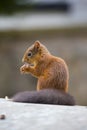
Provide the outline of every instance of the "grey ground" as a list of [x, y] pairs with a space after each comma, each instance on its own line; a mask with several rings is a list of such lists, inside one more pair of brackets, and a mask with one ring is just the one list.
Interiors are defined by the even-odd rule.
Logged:
[[0, 99], [0, 115], [3, 114], [7, 115], [6, 116], [6, 119], [2, 120], [0, 120], [0, 130], [8, 130], [6, 129], [13, 130], [58, 130], [87, 130], [87, 107], [85, 106], [67, 106], [49, 105], [31, 104], [20, 103], [16, 103], [9, 101], [4, 100], [6, 99]]

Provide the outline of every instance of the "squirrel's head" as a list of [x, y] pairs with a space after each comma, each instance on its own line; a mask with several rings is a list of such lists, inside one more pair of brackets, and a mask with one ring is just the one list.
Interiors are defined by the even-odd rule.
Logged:
[[46, 47], [39, 42], [40, 41], [35, 41], [35, 43], [27, 49], [23, 57], [22, 61], [27, 63], [31, 65], [33, 65], [38, 64], [36, 63], [40, 61], [44, 58], [43, 57], [46, 53], [50, 54]]

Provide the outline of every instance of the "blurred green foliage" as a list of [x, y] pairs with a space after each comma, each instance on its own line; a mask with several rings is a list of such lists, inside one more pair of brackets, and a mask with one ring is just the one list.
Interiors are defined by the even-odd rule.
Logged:
[[16, 12], [23, 11], [25, 11], [26, 9], [26, 11], [31, 9], [31, 5], [29, 5], [29, 4], [25, 6], [26, 5], [23, 5], [19, 4], [19, 0], [1, 0], [0, 3], [0, 14], [12, 14]]
[[10, 14], [14, 12], [16, 10], [17, 6], [16, 1], [14, 0], [1, 0], [0, 3], [0, 14]]

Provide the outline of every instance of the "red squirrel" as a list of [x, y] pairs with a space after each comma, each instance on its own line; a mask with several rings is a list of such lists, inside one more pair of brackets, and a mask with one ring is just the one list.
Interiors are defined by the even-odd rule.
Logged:
[[13, 101], [18, 102], [34, 103], [49, 104], [67, 105], [75, 105], [75, 101], [73, 97], [68, 92], [68, 83], [69, 77], [68, 68], [64, 60], [58, 57], [53, 56], [48, 50], [45, 46], [38, 41], [37, 40], [34, 44], [27, 49], [23, 57], [22, 62], [24, 62], [24, 65], [20, 68], [20, 72], [24, 74], [31, 74], [37, 78], [38, 79], [37, 86], [37, 91], [29, 91], [21, 92], [13, 96], [12, 99]]

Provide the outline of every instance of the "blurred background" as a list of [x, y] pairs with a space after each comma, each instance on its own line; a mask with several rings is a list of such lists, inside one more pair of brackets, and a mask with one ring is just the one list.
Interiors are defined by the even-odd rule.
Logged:
[[34, 43], [35, 40], [38, 40], [46, 46], [52, 54], [60, 57], [64, 59], [66, 62], [69, 68], [70, 79], [69, 82], [69, 91], [75, 98], [78, 105], [87, 105], [87, 50], [87, 0], [7, 0], [8, 1], [4, 0], [0, 1], [0, 97], [11, 96], [16, 93], [20, 91], [31, 90], [35, 90], [36, 88], [37, 79], [36, 79], [30, 75], [21, 75], [19, 69], [22, 64], [21, 60], [24, 53], [27, 48]]

